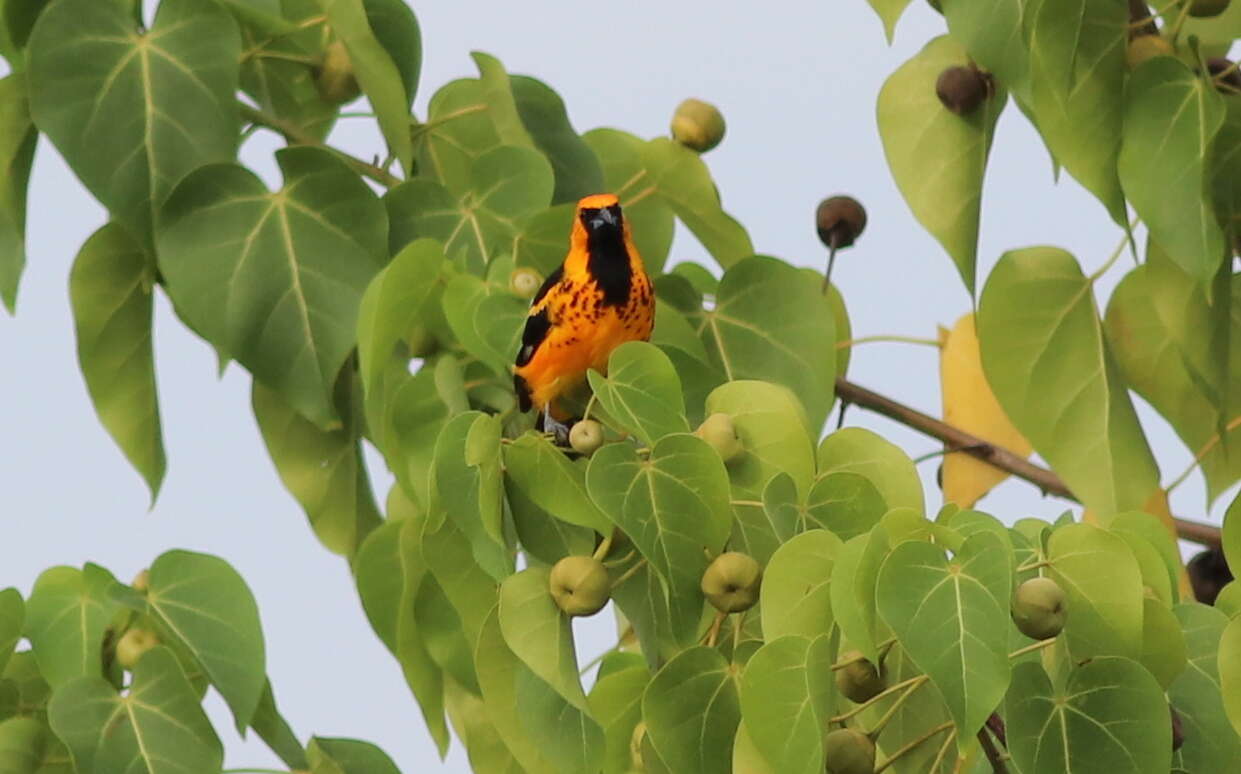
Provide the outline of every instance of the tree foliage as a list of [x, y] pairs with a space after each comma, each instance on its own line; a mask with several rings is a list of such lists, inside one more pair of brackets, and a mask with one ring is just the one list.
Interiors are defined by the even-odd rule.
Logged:
[[[941, 336], [945, 420], [1022, 456], [1037, 451], [1088, 511], [1086, 521], [997, 518], [972, 507], [1005, 473], [948, 449], [941, 509], [926, 503], [912, 460], [869, 430], [826, 428], [852, 344], [845, 299], [816, 273], [761, 254], [724, 204], [705, 161], [685, 143], [602, 127], [579, 134], [553, 88], [476, 51], [477, 73], [439, 87], [421, 120], [411, 113], [421, 67], [421, 30], [404, 0], [162, 0], [151, 19], [131, 0], [6, 0], [0, 4], [0, 48], [13, 72], [0, 82], [0, 297], [13, 310], [24, 257], [25, 192], [37, 135], [43, 134], [109, 214], [78, 255], [69, 281], [82, 373], [102, 423], [156, 497], [166, 468], [151, 338], [153, 295], [165, 294], [186, 327], [253, 376], [253, 413], [280, 477], [325, 548], [350, 562], [366, 617], [393, 657], [439, 750], [458, 739], [477, 772], [899, 772], [1220, 772], [1241, 761], [1241, 591], [1226, 586], [1214, 608], [1192, 601], [1174, 537], [1166, 490], [1131, 397], [1148, 400], [1197, 456], [1212, 500], [1241, 478], [1241, 301], [1232, 259], [1241, 249], [1241, 75], [1222, 55], [1241, 34], [1241, 2], [1208, 19], [1180, 0], [1152, 15], [1143, 3], [1118, 0], [937, 0], [947, 29], [891, 75], [878, 96], [879, 130], [893, 177], [913, 214], [942, 245], [977, 307]], [[99, 565], [48, 568], [28, 593], [0, 591], [0, 770], [31, 774], [219, 774], [225, 753], [200, 703], [209, 686], [224, 698], [238, 730], [253, 729], [292, 770], [337, 774], [396, 772], [389, 757], [365, 741], [299, 736], [281, 719], [268, 676], [258, 606], [242, 578], [219, 558], [174, 549], [127, 585]], [[550, 274], [563, 255], [575, 199], [605, 189], [619, 195], [660, 300], [653, 341], [618, 347], [581, 409], [604, 426], [605, 444], [586, 456], [556, 446], [516, 409], [509, 369], [527, 306], [520, 273]], [[1114, 257], [1091, 272], [1060, 247], [1011, 245], [985, 279], [976, 276], [982, 182], [998, 118], [1011, 101], [1037, 128], [1055, 165], [1090, 190], [1123, 237]], [[369, 162], [324, 142], [344, 105], [364, 95], [387, 150]], [[611, 599], [618, 641], [584, 683], [570, 617]], [[238, 161], [237, 151], [255, 129], [283, 135], [276, 191]], [[702, 243], [717, 266], [667, 265], [675, 223]], [[377, 449], [397, 481], [381, 506], [362, 460], [364, 443]], [[1142, 255], [1104, 305], [1094, 283], [1126, 249]], [[1241, 567], [1241, 499], [1223, 525], [1223, 554]], [[890, 35], [908, 0], [871, 0]]]

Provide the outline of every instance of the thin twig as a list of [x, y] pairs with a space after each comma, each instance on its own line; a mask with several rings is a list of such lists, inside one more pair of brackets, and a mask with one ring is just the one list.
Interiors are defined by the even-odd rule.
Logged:
[[611, 585], [612, 592], [639, 571], [646, 563], [646, 559], [641, 559], [627, 570], [615, 581]]
[[996, 747], [986, 727], [978, 729], [977, 737], [988, 760], [991, 764], [994, 774], [1008, 774], [1008, 768], [1004, 760], [1004, 756]]
[[[836, 380], [836, 393], [841, 400], [873, 411], [945, 443], [954, 451], [962, 451], [1037, 486], [1042, 492], [1076, 502], [1081, 502], [1054, 472], [1038, 466], [1006, 449], [842, 378]], [[1182, 539], [1210, 546], [1218, 546], [1221, 540], [1219, 527], [1174, 517], [1177, 535]]]
[[330, 150], [341, 158], [359, 173], [387, 187], [392, 187], [402, 183], [401, 179], [374, 165], [342, 152], [323, 143], [286, 121], [240, 101], [238, 105], [242, 119], [267, 128], [282, 134], [290, 144], [315, 146]]
[[889, 687], [866, 701], [843, 713], [830, 717], [829, 723], [840, 723], [860, 713], [885, 698], [893, 694], [907, 689], [911, 691], [929, 679], [926, 675], [919, 675]]
[[836, 342], [835, 349], [844, 349], [860, 344], [881, 342], [914, 344], [931, 347], [940, 348], [941, 344], [939, 340], [926, 338], [900, 335], [874, 335]]

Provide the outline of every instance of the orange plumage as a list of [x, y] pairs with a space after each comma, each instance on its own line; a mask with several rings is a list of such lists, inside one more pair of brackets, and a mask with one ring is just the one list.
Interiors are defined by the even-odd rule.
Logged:
[[533, 299], [514, 368], [514, 384], [522, 411], [535, 407], [559, 421], [568, 418], [556, 406], [556, 399], [582, 382], [589, 368], [605, 373], [609, 354], [623, 342], [650, 339], [654, 321], [654, 293], [616, 196], [599, 193], [579, 200], [571, 233], [569, 251], [562, 265], [548, 277]]

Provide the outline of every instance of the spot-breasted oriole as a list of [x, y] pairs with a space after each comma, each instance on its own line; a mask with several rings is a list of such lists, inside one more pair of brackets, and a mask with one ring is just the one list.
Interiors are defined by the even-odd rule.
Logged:
[[569, 251], [561, 266], [548, 276], [532, 300], [514, 370], [514, 385], [522, 412], [535, 407], [543, 412], [543, 428], [552, 430], [570, 417], [556, 404], [557, 398], [581, 383], [589, 369], [605, 372], [609, 356], [618, 345], [631, 340], [649, 340], [653, 328], [655, 302], [651, 283], [632, 240], [630, 227], [623, 215], [616, 195], [599, 193], [579, 200], [570, 237]]

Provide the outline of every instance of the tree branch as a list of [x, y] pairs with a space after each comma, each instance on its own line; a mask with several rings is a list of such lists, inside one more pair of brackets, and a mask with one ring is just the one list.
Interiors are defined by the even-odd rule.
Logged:
[[238, 105], [241, 117], [248, 122], [271, 129], [283, 135], [290, 144], [315, 146], [330, 150], [347, 163], [359, 173], [386, 187], [396, 186], [404, 181], [382, 168], [342, 152], [305, 133], [299, 128], [280, 118], [266, 113], [239, 100]]
[[[836, 393], [841, 400], [873, 411], [945, 443], [951, 450], [966, 452], [989, 464], [1035, 485], [1043, 492], [1076, 502], [1080, 502], [1054, 472], [1038, 466], [1008, 450], [842, 378], [836, 379]], [[1220, 546], [1221, 540], [1219, 528], [1211, 525], [1174, 518], [1177, 533], [1180, 538], [1208, 546]]]
[[1004, 757], [997, 748], [991, 738], [986, 727], [982, 727], [977, 733], [977, 737], [986, 756], [992, 767], [994, 774], [1008, 774], [1008, 768], [1005, 762]]

